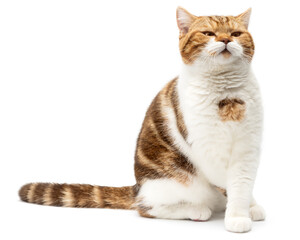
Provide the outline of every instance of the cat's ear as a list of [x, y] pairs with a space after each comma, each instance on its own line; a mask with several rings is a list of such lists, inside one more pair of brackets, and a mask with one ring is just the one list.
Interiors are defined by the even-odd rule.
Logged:
[[238, 19], [243, 23], [246, 28], [248, 28], [249, 23], [252, 9], [250, 8], [248, 9], [247, 10], [236, 17]]
[[178, 7], [177, 10], [177, 15], [176, 13], [177, 20], [177, 24], [179, 29], [182, 34], [186, 34], [188, 31], [190, 26], [194, 21], [196, 18], [197, 17], [193, 15], [188, 12], [188, 11], [181, 7]]

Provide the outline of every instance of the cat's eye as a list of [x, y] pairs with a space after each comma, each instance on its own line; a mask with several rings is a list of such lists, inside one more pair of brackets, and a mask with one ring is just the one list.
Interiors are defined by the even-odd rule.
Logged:
[[239, 37], [242, 33], [243, 32], [234, 32], [230, 35], [234, 37]]
[[215, 34], [213, 32], [209, 31], [206, 31], [202, 32], [204, 35], [209, 36], [215, 36]]

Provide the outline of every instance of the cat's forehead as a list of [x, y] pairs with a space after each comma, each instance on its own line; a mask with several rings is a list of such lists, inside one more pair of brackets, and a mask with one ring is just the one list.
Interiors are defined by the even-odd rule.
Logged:
[[236, 19], [236, 17], [232, 16], [203, 16], [197, 18], [193, 25], [194, 28], [199, 28], [203, 29], [212, 30], [216, 32], [228, 32], [239, 29], [240, 30], [246, 30], [243, 24]]

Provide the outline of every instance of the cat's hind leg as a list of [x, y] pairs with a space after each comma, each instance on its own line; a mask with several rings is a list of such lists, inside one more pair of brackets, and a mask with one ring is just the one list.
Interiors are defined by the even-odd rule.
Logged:
[[187, 203], [177, 203], [179, 204], [169, 205], [159, 205], [147, 208], [140, 206], [138, 210], [141, 216], [148, 217], [152, 217], [166, 219], [187, 219], [197, 221], [206, 221], [211, 217], [212, 213], [212, 211], [207, 206], [203, 205], [194, 205]]
[[141, 187], [138, 194], [136, 206], [141, 216], [171, 219], [188, 219], [200, 221], [205, 221], [209, 219], [215, 209], [215, 207], [221, 198], [221, 194], [215, 189], [206, 183], [204, 179], [194, 178], [189, 183], [185, 184], [180, 183], [173, 179], [165, 179], [147, 180]]

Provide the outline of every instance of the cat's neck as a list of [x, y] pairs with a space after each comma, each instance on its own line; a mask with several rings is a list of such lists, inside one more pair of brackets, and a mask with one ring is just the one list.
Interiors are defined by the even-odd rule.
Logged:
[[226, 65], [207, 65], [204, 63], [197, 63], [192, 65], [184, 64], [182, 66], [181, 72], [179, 76], [180, 81], [186, 85], [193, 86], [209, 92], [216, 92], [225, 91], [229, 89], [234, 89], [242, 86], [246, 82], [249, 77], [251, 73], [251, 68], [249, 64], [247, 64], [236, 62], [238, 63], [234, 63]]

